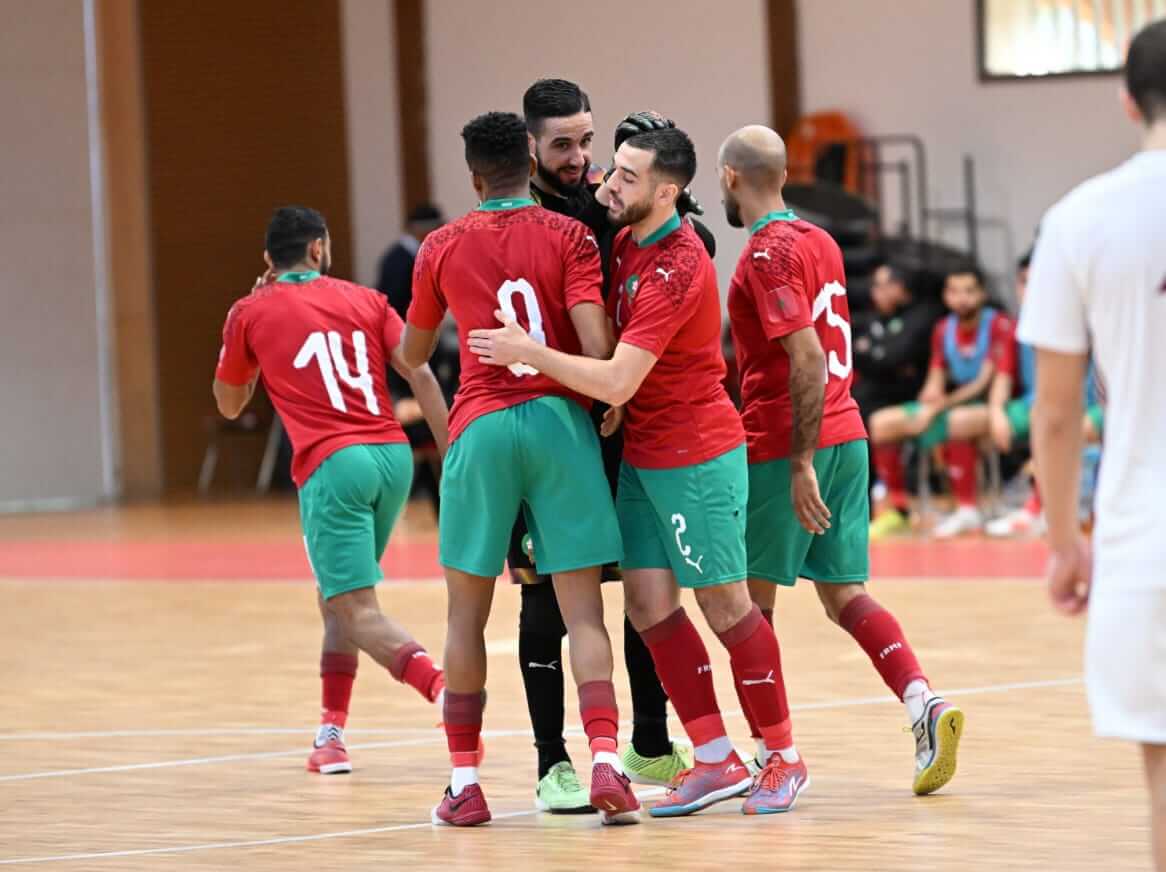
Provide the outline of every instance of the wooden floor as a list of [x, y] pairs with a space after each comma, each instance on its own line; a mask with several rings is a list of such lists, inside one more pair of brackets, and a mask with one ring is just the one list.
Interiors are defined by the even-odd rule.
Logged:
[[[515, 656], [517, 590], [501, 585], [489, 634], [490, 672], [484, 783], [496, 820], [477, 831], [433, 830], [427, 821], [448, 777], [444, 740], [432, 709], [362, 657], [350, 723], [351, 776], [316, 777], [303, 771], [318, 706], [319, 621], [306, 572], [263, 572], [267, 558], [282, 567], [298, 541], [294, 503], [276, 502], [0, 518], [0, 713], [0, 863], [66, 870], [273, 870], [745, 868], [788, 870], [1119, 870], [1147, 868], [1147, 819], [1135, 750], [1091, 738], [1080, 672], [1081, 624], [1054, 616], [1032, 579], [968, 578], [968, 565], [950, 567], [952, 576], [880, 580], [873, 590], [904, 624], [934, 685], [964, 707], [968, 718], [959, 775], [941, 794], [921, 800], [910, 793], [913, 744], [903, 713], [850, 638], [826, 622], [808, 586], [779, 594], [778, 627], [795, 719], [795, 735], [814, 783], [792, 815], [746, 819], [730, 801], [692, 818], [607, 830], [593, 817], [555, 818], [533, 812], [534, 758]], [[444, 589], [430, 579], [383, 584], [381, 602], [436, 653], [443, 641]], [[392, 546], [436, 574], [431, 516], [415, 505]], [[749, 743], [719, 646], [711, 644], [721, 703], [743, 748]], [[201, 579], [175, 572], [174, 557], [186, 553], [219, 568]], [[575, 761], [586, 761], [571, 692], [567, 717]], [[609, 625], [618, 644], [620, 589], [608, 585]], [[631, 717], [622, 663], [615, 676], [623, 717]], [[24, 578], [4, 571], [6, 550], [29, 568]], [[78, 570], [79, 554], [101, 566], [94, 579]], [[105, 577], [109, 566], [124, 566], [125, 577]], [[990, 546], [967, 543], [968, 559]]]

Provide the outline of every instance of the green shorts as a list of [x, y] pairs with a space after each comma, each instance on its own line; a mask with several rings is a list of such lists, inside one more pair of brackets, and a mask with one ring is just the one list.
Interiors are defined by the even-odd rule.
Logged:
[[299, 502], [302, 527], [307, 554], [321, 594], [326, 599], [357, 589], [372, 587], [384, 577], [379, 564], [392, 529], [410, 493], [413, 473], [412, 451], [407, 443], [353, 445], [340, 449], [325, 459], [299, 490]]
[[541, 397], [478, 417], [469, 424], [451, 446], [444, 461], [439, 526], [439, 561], [444, 566], [474, 575], [495, 578], [503, 569], [517, 512], [522, 508], [533, 543], [539, 573], [551, 574], [599, 566], [622, 558], [620, 533], [594, 427], [586, 411], [574, 401], [559, 397]]
[[1031, 426], [1031, 402], [1027, 399], [1022, 397], [1008, 402], [1005, 407], [1005, 414], [1011, 430], [1013, 439], [1027, 439], [1029, 435]]
[[[928, 427], [916, 440], [921, 450], [926, 451], [946, 442], [948, 438], [948, 411], [944, 410], [935, 416]], [[921, 404], [916, 401], [904, 403], [902, 407], [908, 417], [915, 417], [921, 409]]]
[[763, 579], [784, 585], [793, 585], [799, 577], [830, 583], [865, 582], [869, 577], [868, 530], [869, 526], [868, 467], [868, 449], [866, 440], [855, 440], [816, 451], [813, 462], [822, 499], [831, 513], [830, 527], [823, 535], [814, 535], [804, 529], [798, 520], [791, 502], [790, 462], [788, 458], [749, 465], [749, 499], [746, 537], [749, 578]]
[[740, 446], [701, 464], [665, 469], [644, 469], [622, 463], [615, 506], [625, 547], [624, 570], [655, 568], [672, 569], [680, 588], [697, 588], [740, 581], [746, 579], [745, 520], [749, 488], [745, 446]]

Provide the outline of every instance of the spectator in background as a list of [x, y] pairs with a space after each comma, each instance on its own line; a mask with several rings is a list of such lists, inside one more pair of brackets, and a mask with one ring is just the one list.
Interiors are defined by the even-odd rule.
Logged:
[[387, 249], [380, 262], [376, 287], [387, 296], [389, 303], [403, 319], [412, 298], [412, 278], [414, 261], [421, 243], [428, 234], [442, 226], [445, 222], [439, 209], [428, 204], [416, 207], [409, 213], [405, 233], [391, 246]]
[[871, 286], [872, 309], [853, 315], [853, 349], [856, 377], [852, 393], [869, 428], [870, 416], [880, 409], [910, 402], [918, 396], [927, 373], [931, 347], [929, 341], [934, 325], [942, 314], [942, 309], [930, 300], [917, 298], [902, 271], [886, 263], [875, 271]]

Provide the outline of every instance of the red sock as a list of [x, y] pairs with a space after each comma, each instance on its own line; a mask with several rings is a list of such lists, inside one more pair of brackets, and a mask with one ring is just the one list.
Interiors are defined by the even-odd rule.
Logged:
[[760, 609], [755, 604], [753, 609], [733, 627], [717, 635], [730, 653], [735, 685], [755, 738], [764, 738], [767, 748], [775, 750], [793, 745], [791, 720], [781, 667], [779, 646], [772, 626], [766, 621]]
[[348, 713], [352, 689], [358, 664], [358, 656], [334, 652], [323, 652], [321, 656], [320, 675], [322, 682], [322, 713], [321, 722], [333, 724], [341, 728], [345, 726]]
[[613, 682], [598, 680], [581, 684], [578, 689], [579, 705], [581, 717], [592, 755], [602, 752], [616, 753], [619, 717]]
[[948, 474], [953, 494], [961, 507], [977, 505], [977, 474], [978, 452], [974, 443], [966, 441], [953, 441], [945, 444], [945, 457], [948, 467]]
[[887, 489], [889, 503], [900, 511], [907, 511], [909, 504], [904, 470], [901, 454], [901, 447], [897, 444], [874, 445], [873, 458], [877, 477]]
[[642, 632], [641, 637], [650, 650], [661, 682], [694, 745], [699, 746], [727, 735], [716, 699], [709, 656], [702, 639], [682, 607], [667, 618]]
[[1034, 478], [1032, 485], [1032, 490], [1024, 506], [1025, 510], [1035, 516], [1039, 515], [1042, 510], [1042, 504], [1038, 484]]
[[451, 762], [454, 767], [478, 766], [480, 737], [483, 717], [483, 700], [481, 692], [462, 694], [447, 691], [444, 698], [443, 715], [444, 726]]
[[415, 689], [430, 702], [435, 701], [437, 695], [444, 686], [443, 671], [435, 665], [421, 645], [416, 642], [409, 642], [402, 646], [394, 656], [393, 662], [389, 669], [392, 676], [398, 681], [409, 685]]
[[889, 688], [901, 699], [907, 686], [914, 680], [927, 680], [910, 645], [896, 619], [870, 596], [863, 594], [850, 601], [839, 616], [839, 625], [854, 637], [867, 654]]

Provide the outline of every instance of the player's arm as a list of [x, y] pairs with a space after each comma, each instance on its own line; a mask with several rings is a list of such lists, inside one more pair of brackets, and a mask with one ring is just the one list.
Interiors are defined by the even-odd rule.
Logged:
[[612, 356], [615, 348], [615, 342], [610, 320], [602, 305], [595, 303], [582, 303], [570, 309], [569, 316], [579, 338], [583, 355], [587, 357], [606, 360]]
[[1037, 348], [1037, 388], [1032, 421], [1032, 440], [1038, 478], [1047, 518], [1050, 543], [1055, 551], [1071, 548], [1077, 540], [1078, 532], [1077, 516], [1079, 473], [1083, 443], [1081, 422], [1084, 412], [1084, 388], [1088, 359], [1085, 353], [1069, 353]]
[[243, 385], [234, 385], [215, 377], [212, 388], [218, 410], [225, 418], [234, 420], [242, 413], [253, 396], [258, 377], [258, 371], [255, 376]]
[[415, 367], [409, 365], [404, 356], [404, 341], [393, 350], [390, 361], [395, 371], [409, 383], [414, 398], [418, 403], [433, 436], [440, 454], [444, 457], [448, 444], [448, 407], [442, 390], [429, 366], [424, 362]]
[[[212, 390], [219, 412], [225, 417], [232, 420], [239, 416], [252, 398], [259, 375], [258, 363], [246, 340], [245, 312], [244, 301], [240, 300], [229, 311], [223, 330], [221, 349], [213, 383]], [[264, 282], [262, 277], [256, 284], [257, 289]]]
[[415, 262], [413, 276], [413, 297], [406, 316], [404, 331], [399, 344], [394, 351], [394, 356], [399, 350], [402, 360], [408, 368], [415, 369], [427, 364], [435, 349], [439, 336], [439, 330], [447, 308], [445, 298], [439, 291], [433, 265], [434, 257], [431, 243], [428, 238], [420, 248]]
[[399, 355], [402, 363], [409, 369], [415, 369], [426, 365], [434, 352], [438, 338], [438, 330], [422, 328], [411, 322], [407, 322], [405, 327], [400, 345], [394, 352], [394, 359]]
[[803, 327], [778, 339], [789, 358], [789, 373], [788, 388], [792, 404], [791, 471], [791, 491], [795, 512], [804, 528], [812, 533], [823, 534], [830, 526], [829, 519], [831, 514], [821, 498], [813, 462], [819, 439], [825, 392], [826, 359], [818, 336], [813, 327]]

